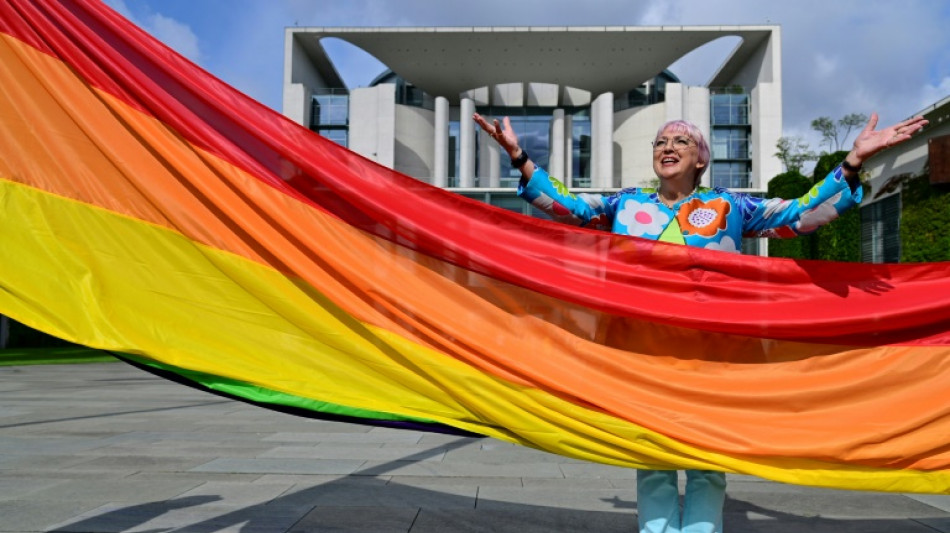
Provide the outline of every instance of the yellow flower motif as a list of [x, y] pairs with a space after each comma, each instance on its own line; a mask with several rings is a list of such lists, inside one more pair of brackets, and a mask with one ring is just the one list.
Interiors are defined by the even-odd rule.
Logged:
[[806, 195], [798, 199], [799, 204], [803, 207], [807, 207], [811, 203], [812, 199], [817, 198], [819, 194], [819, 187], [816, 183], [816, 185], [812, 187]]
[[567, 196], [573, 198], [576, 196], [569, 191], [567, 187], [561, 182], [557, 179], [553, 177], [549, 176], [549, 180], [552, 185], [555, 189], [557, 193], [563, 196]]

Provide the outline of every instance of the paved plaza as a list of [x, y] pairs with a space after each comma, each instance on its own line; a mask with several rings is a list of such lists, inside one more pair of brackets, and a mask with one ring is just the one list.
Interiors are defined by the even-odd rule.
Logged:
[[[440, 533], [463, 532], [634, 532], [636, 521], [635, 474], [631, 470], [577, 461], [489, 439], [468, 438], [312, 420], [279, 413], [221, 398], [158, 378], [123, 363], [0, 367], [0, 532], [282, 533], [293, 532]], [[726, 533], [905, 533], [950, 533], [950, 496], [911, 495], [827, 490], [778, 484], [744, 476], [730, 476], [725, 522]]]

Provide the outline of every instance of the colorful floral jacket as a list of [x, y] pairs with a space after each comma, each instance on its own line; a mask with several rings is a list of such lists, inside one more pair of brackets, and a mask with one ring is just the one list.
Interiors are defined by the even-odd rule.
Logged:
[[556, 221], [650, 239], [738, 253], [741, 249], [741, 238], [745, 236], [785, 238], [810, 233], [836, 218], [844, 211], [860, 203], [863, 195], [861, 186], [852, 191], [839, 166], [798, 200], [764, 199], [719, 188], [699, 188], [669, 209], [659, 199], [655, 188], [627, 188], [610, 195], [573, 194], [559, 181], [537, 166], [529, 183], [519, 186], [518, 195], [550, 216]]

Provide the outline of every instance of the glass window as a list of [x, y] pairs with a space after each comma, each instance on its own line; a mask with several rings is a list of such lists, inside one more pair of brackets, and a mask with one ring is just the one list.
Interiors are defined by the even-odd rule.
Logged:
[[318, 134], [331, 140], [344, 147], [348, 147], [348, 129], [324, 128], [315, 130]]
[[589, 113], [586, 111], [575, 113], [572, 118], [572, 122], [573, 126], [572, 131], [572, 183], [573, 187], [589, 187], [591, 182], [591, 125]]
[[519, 214], [524, 212], [525, 201], [519, 197], [515, 196], [492, 193], [489, 200], [490, 204]]
[[720, 125], [749, 125], [749, 94], [715, 94], [711, 96], [711, 116], [713, 126]]
[[[550, 136], [552, 116], [550, 108], [479, 108], [478, 113], [490, 117], [501, 117], [508, 116], [522, 146], [530, 155], [532, 161], [544, 168], [550, 168]], [[591, 126], [589, 108], [573, 109], [565, 109], [565, 114], [571, 117], [572, 154], [571, 158], [573, 187], [590, 187], [591, 139]], [[520, 170], [511, 168], [506, 158], [502, 157], [498, 171], [501, 187], [516, 187], [521, 176]], [[476, 175], [479, 180], [491, 174], [488, 170], [480, 168], [481, 160], [477, 153], [481, 150], [480, 144], [476, 149]], [[457, 135], [457, 129], [453, 124], [450, 128], [450, 136]], [[476, 137], [481, 143], [481, 136]]]
[[456, 120], [449, 122], [448, 157], [448, 171], [447, 175], [449, 179], [450, 186], [457, 186], [459, 173], [458, 171], [460, 163], [460, 122]]
[[332, 125], [344, 126], [348, 124], [348, 95], [344, 94], [315, 94], [313, 97], [312, 105], [311, 126], [330, 126]]
[[[483, 115], [491, 117], [501, 117], [508, 116], [512, 127], [519, 139], [520, 146], [529, 153], [532, 161], [544, 168], [548, 168], [550, 156], [549, 137], [551, 118], [550, 110], [543, 110], [535, 108], [491, 108], [479, 110]], [[498, 173], [502, 187], [516, 187], [521, 175], [520, 171], [511, 167], [506, 158], [502, 157], [499, 163]], [[476, 173], [480, 178], [492, 174], [488, 169], [476, 168]]]
[[736, 188], [748, 188], [750, 185], [750, 173], [751, 167], [749, 162], [739, 161], [713, 161], [711, 169], [712, 173], [711, 178], [711, 183], [713, 187]]
[[711, 155], [714, 160], [733, 159], [751, 159], [750, 146], [748, 138], [748, 130], [744, 128], [713, 128], [711, 135]]
[[741, 244], [741, 253], [747, 255], [760, 255], [760, 243], [761, 239], [757, 238], [743, 238]]
[[348, 124], [349, 96], [344, 89], [326, 89], [313, 95], [311, 103], [311, 110], [310, 129], [325, 137], [329, 138], [344, 147], [348, 146]]
[[897, 263], [900, 259], [900, 241], [899, 228], [901, 199], [900, 194], [895, 194], [866, 206], [860, 207], [861, 225], [861, 245], [862, 261], [876, 263]]

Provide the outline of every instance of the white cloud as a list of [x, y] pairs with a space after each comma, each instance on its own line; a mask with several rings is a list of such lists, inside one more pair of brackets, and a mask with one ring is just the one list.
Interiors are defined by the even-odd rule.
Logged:
[[919, 111], [933, 105], [941, 100], [950, 96], [950, 76], [945, 76], [937, 85], [929, 84], [925, 84], [921, 91], [920, 106], [914, 111]]
[[145, 11], [144, 15], [140, 17], [135, 14], [124, 0], [105, 0], [106, 4], [128, 20], [165, 44], [196, 63], [200, 62], [202, 58], [198, 37], [188, 24], [151, 10], [150, 6], [143, 2], [139, 1], [134, 4], [139, 11]]
[[815, 55], [814, 64], [814, 76], [819, 80], [824, 80], [832, 76], [836, 72], [838, 63], [836, 58], [827, 56], [823, 53], [819, 53]]
[[202, 57], [198, 37], [188, 25], [158, 13], [149, 16], [145, 25], [144, 29], [170, 47], [196, 63], [201, 63]]
[[[794, 2], [763, 2], [759, 0], [680, 0], [674, 3], [639, 0], [586, 0], [579, 5], [575, 0], [484, 0], [478, 3], [436, 2], [429, 0], [298, 0], [244, 1], [239, 8], [228, 2], [203, 2], [192, 0], [106, 0], [121, 13], [137, 12], [143, 27], [191, 58], [199, 57], [204, 67], [271, 107], [280, 107], [283, 57], [283, 29], [287, 26], [529, 26], [590, 25], [728, 25], [769, 24], [781, 26], [784, 130], [810, 132], [809, 121], [820, 116], [838, 118], [853, 112], [880, 114], [882, 125], [899, 121], [948, 94], [945, 78], [950, 70], [950, 32], [945, 31], [950, 14], [947, 3], [930, 0], [903, 0], [899, 2], [868, 2], [864, 0], [798, 0]], [[705, 84], [732, 46], [713, 54], [713, 45], [684, 56], [673, 71], [689, 84]], [[351, 74], [349, 64], [339, 67], [348, 83], [364, 84], [379, 72], [379, 63], [351, 54], [354, 70], [368, 70]], [[160, 22], [152, 17], [159, 12], [168, 20]]]
[[675, 17], [673, 4], [662, 2], [654, 2], [649, 4], [645, 11], [639, 20], [639, 24], [646, 26], [657, 26], [667, 24]]
[[123, 0], [105, 0], [105, 4], [112, 8], [124, 17], [134, 22], [135, 22], [134, 18], [131, 13], [127, 6]]

